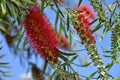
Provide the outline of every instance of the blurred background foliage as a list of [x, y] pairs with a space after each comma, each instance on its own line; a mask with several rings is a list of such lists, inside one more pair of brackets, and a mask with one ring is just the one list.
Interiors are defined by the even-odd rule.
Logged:
[[[79, 67], [86, 67], [90, 66], [93, 62], [90, 61], [85, 59], [83, 61], [82, 58], [76, 53], [84, 51], [83, 54], [86, 50], [82, 44], [72, 24], [71, 19], [71, 15], [69, 11], [69, 9], [74, 12], [74, 8], [80, 5], [84, 1], [80, 0], [73, 0], [73, 1], [76, 5], [71, 6], [70, 0], [59, 0], [67, 7], [64, 7], [59, 3], [55, 0], [0, 0], [0, 32], [4, 37], [9, 47], [12, 54], [11, 55], [19, 56], [19, 59], [22, 66], [25, 64], [24, 61], [25, 59], [29, 66], [28, 68], [28, 72], [30, 71], [32, 74], [34, 79], [37, 80], [43, 79], [44, 80], [46, 76], [48, 80], [53, 80], [51, 79], [60, 80], [77, 80], [79, 79], [77, 71], [75, 71], [71, 65], [71, 64]], [[54, 26], [55, 30], [59, 31], [61, 35], [64, 34], [71, 46], [71, 50], [67, 51], [62, 51], [63, 57], [62, 55], [63, 62], [59, 67], [55, 68], [53, 68], [57, 65], [53, 65], [44, 60], [43, 59], [42, 65], [43, 63], [42, 68], [38, 66], [37, 65], [42, 62], [38, 61], [41, 57], [36, 54], [32, 54], [35, 52], [31, 48], [27, 41], [25, 32], [23, 26], [24, 26], [23, 22], [28, 11], [30, 5], [32, 4], [36, 4], [37, 3], [41, 4], [40, 7], [42, 11], [43, 12], [47, 10], [52, 10], [54, 13], [55, 17], [54, 22]], [[120, 62], [120, 58], [119, 60], [120, 54], [120, 1], [118, 0], [114, 0], [109, 6], [105, 0], [88, 0], [92, 8], [93, 8], [97, 15], [97, 19], [90, 24], [94, 24], [94, 28], [92, 29], [92, 33], [95, 35], [99, 35], [99, 40], [102, 41], [109, 32], [112, 39], [109, 41], [111, 45], [108, 45], [112, 48], [108, 49], [107, 49], [103, 46], [101, 47], [102, 51], [105, 54], [101, 55], [105, 58], [109, 58], [110, 59], [109, 63], [105, 64], [105, 68], [108, 72], [111, 69], [114, 64], [119, 64]], [[8, 73], [10, 68], [9, 63], [0, 61], [0, 75], [7, 76]], [[93, 73], [88, 76], [85, 76], [81, 74], [80, 75], [81, 80], [84, 79], [89, 80], [94, 79], [97, 77], [94, 75], [98, 74], [94, 70]], [[0, 60], [2, 60], [3, 59], [5, 55], [0, 53]], [[2, 71], [2, 68], [6, 68], [9, 70], [7, 71], [4, 69]], [[103, 33], [99, 34], [99, 30], [103, 31], [101, 32]], [[4, 47], [0, 45], [0, 50]], [[78, 64], [74, 61], [78, 60], [79, 64]], [[118, 79], [116, 78], [115, 80], [119, 80], [119, 77]], [[76, 46], [78, 47], [76, 49], [75, 45]], [[1, 45], [2, 41], [0, 41]]]

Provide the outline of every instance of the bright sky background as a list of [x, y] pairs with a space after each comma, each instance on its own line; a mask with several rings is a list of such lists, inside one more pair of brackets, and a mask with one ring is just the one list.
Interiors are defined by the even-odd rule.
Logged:
[[[25, 74], [25, 73], [27, 69], [27, 67], [22, 67], [20, 64], [18, 57], [14, 56], [10, 53], [10, 50], [6, 44], [6, 43], [2, 35], [0, 33], [0, 42], [2, 39], [2, 44], [0, 44], [0, 46], [3, 46], [2, 50], [0, 50], [0, 54], [4, 54], [5, 52], [6, 56], [7, 57], [5, 57], [1, 60], [0, 61], [0, 62], [5, 61], [3, 62], [8, 62], [11, 64], [9, 65], [11, 68], [13, 77], [8, 78], [4, 78], [4, 80], [20, 80], [20, 75]], [[95, 68], [94, 68], [91, 66], [87, 68], [80, 68], [76, 67], [75, 69], [81, 74], [83, 75], [87, 75], [94, 71], [94, 69], [97, 69]], [[102, 42], [98, 42], [97, 46], [101, 45], [105, 47], [104, 48], [110, 49], [108, 48], [110, 48], [109, 44], [110, 46], [110, 33], [109, 33]], [[120, 77], [120, 72], [119, 74], [120, 69], [120, 65], [114, 65], [112, 69], [111, 68], [110, 73], [115, 77]], [[47, 8], [46, 13], [52, 24], [53, 25], [54, 25], [54, 21], [55, 17], [53, 12], [50, 12], [52, 11], [48, 9]], [[71, 0], [69, 4], [69, 7], [73, 9], [76, 5], [75, 5], [73, 1], [75, 1], [73, 0]], [[89, 59], [88, 55], [87, 57], [84, 56], [88, 54], [85, 53], [85, 55], [83, 51], [80, 56], [84, 59]], [[108, 3], [106, 4], [111, 4], [114, 0], [104, 0]], [[88, 4], [89, 6], [89, 4], [88, 0], [83, 0], [83, 3]], [[107, 63], [109, 60], [107, 59], [102, 59], [105, 60], [103, 61]], [[67, 2], [69, 0], [65, 0], [67, 4]], [[97, 39], [100, 37], [95, 38]], [[26, 66], [28, 65], [26, 64], [25, 64]], [[99, 33], [101, 33], [100, 31]], [[99, 41], [98, 39], [97, 41]], [[75, 0], [76, 1], [78, 0]]]

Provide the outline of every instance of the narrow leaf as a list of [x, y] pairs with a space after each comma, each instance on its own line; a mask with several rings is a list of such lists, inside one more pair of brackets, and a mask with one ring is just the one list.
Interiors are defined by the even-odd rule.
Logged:
[[45, 4], [44, 0], [41, 0], [41, 16], [43, 16], [44, 10], [44, 2]]
[[72, 56], [78, 54], [73, 52], [74, 53], [68, 53], [62, 52], [60, 53], [66, 56]]
[[[21, 41], [24, 35], [24, 33], [23, 33], [20, 35], [19, 35], [22, 29], [21, 28], [19, 33], [18, 31], [19, 38], [20, 37], [18, 41], [15, 49], [15, 53], [16, 53], [19, 47]], [[18, 36], [17, 35], [17, 37], [18, 37]]]
[[6, 14], [6, 0], [1, 0], [1, 6], [3, 15], [4, 14]]
[[82, 0], [79, 0], [78, 7], [81, 5]]
[[72, 44], [72, 36], [71, 32], [69, 32], [70, 40], [69, 44], [70, 43], [71, 46]]
[[69, 31], [70, 24], [69, 20], [70, 22], [69, 17], [69, 13], [67, 16], [67, 31]]
[[64, 18], [64, 16], [62, 12], [58, 6], [56, 2], [57, 1], [54, 1], [57, 8], [62, 17]]
[[67, 58], [62, 55], [60, 55], [60, 58], [65, 61], [69, 61]]
[[52, 76], [51, 74], [47, 80], [52, 80], [52, 79], [56, 74], [56, 72], [54, 72], [53, 74], [52, 72]]
[[15, 21], [17, 21], [17, 14], [15, 10], [15, 8], [13, 4], [11, 4], [11, 11], [10, 11], [12, 15], [13, 16]]
[[85, 67], [89, 66], [92, 62], [90, 62], [83, 65], [80, 65], [80, 67]]
[[23, 49], [22, 49], [24, 52], [25, 48], [25, 47], [27, 43], [27, 40], [26, 37], [23, 43]]
[[46, 70], [48, 65], [48, 61], [45, 61], [45, 63], [43, 69], [41, 76], [43, 76]]
[[99, 22], [99, 23], [96, 27], [96, 28], [92, 30], [92, 33], [96, 32], [96, 31], [102, 27], [101, 23], [103, 22]]
[[6, 29], [4, 27], [3, 28], [1, 24], [0, 26], [0, 30], [6, 33]]
[[98, 71], [94, 72], [89, 76], [88, 76], [86, 80], [90, 80], [94, 77], [97, 72]]
[[10, 64], [5, 62], [0, 62], [0, 65], [5, 65]]
[[70, 61], [71, 64], [78, 56], [79, 55], [75, 55]]
[[21, 0], [23, 3], [23, 1], [30, 4], [34, 4], [35, 3], [31, 0]]
[[60, 23], [59, 34], [59, 41], [61, 41], [62, 36], [62, 32], [63, 26], [62, 21], [60, 19]]
[[0, 65], [0, 67], [5, 68], [12, 68], [10, 66], [2, 65]]
[[103, 31], [103, 33], [100, 38], [100, 41], [102, 41], [107, 33], [108, 31], [106, 27], [105, 27]]
[[90, 25], [94, 24], [98, 19], [99, 21], [99, 18], [96, 19], [90, 23]]
[[59, 12], [58, 10], [56, 14], [55, 25], [55, 29], [57, 32], [57, 25], [59, 17]]

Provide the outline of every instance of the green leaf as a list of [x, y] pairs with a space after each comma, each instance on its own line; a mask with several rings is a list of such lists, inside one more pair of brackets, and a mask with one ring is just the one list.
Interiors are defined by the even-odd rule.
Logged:
[[99, 21], [99, 18], [96, 19], [90, 23], [90, 25], [94, 24], [98, 19]]
[[71, 46], [72, 44], [72, 36], [71, 32], [69, 32], [70, 40], [69, 44], [70, 43]]
[[0, 30], [4, 32], [6, 32], [6, 29], [4, 27], [3, 28], [1, 24], [0, 26]]
[[33, 0], [21, 0], [23, 2], [24, 1], [25, 3], [34, 4], [35, 4]]
[[55, 29], [57, 32], [57, 25], [59, 17], [59, 12], [58, 10], [56, 14], [55, 25]]
[[76, 55], [68, 62], [73, 63], [73, 61], [79, 56], [77, 55]]
[[11, 22], [7, 30], [8, 33], [14, 26], [15, 22], [15, 20], [12, 22]]
[[111, 53], [113, 51], [108, 50], [101, 46], [100, 46], [104, 53]]
[[69, 14], [67, 14], [67, 31], [69, 31], [70, 25]]
[[64, 28], [65, 24], [64, 24], [63, 28], [63, 32], [66, 38], [68, 38], [67, 32], [65, 26]]
[[81, 5], [82, 0], [79, 0], [78, 7]]
[[60, 80], [61, 78], [61, 74], [57, 74], [55, 78], [55, 80]]
[[58, 6], [56, 2], [57, 1], [54, 1], [57, 8], [62, 17], [64, 18], [64, 16], [62, 12]]
[[41, 15], [42, 17], [44, 13], [44, 9], [45, 7], [44, 8], [45, 1], [46, 0], [41, 0]]
[[46, 59], [43, 69], [41, 76], [43, 76], [46, 70], [48, 65], [48, 61]]
[[105, 67], [109, 70], [110, 70], [115, 63], [112, 61], [112, 62], [106, 65]]
[[0, 62], [0, 65], [5, 65], [10, 64], [5, 62]]
[[113, 56], [107, 55], [102, 55], [107, 58], [111, 58]]
[[96, 27], [96, 28], [92, 30], [92, 34], [93, 33], [100, 29], [103, 25], [101, 23], [103, 22], [99, 22], [99, 23]]
[[15, 0], [11, 0], [11, 3], [12, 1], [15, 5], [20, 6], [19, 2]]
[[5, 68], [12, 68], [10, 66], [2, 65], [0, 65], [0, 67]]
[[61, 41], [62, 35], [62, 31], [63, 27], [62, 20], [60, 20], [60, 24], [59, 31], [59, 41]]
[[88, 76], [86, 80], [90, 80], [94, 77], [97, 72], [98, 71], [94, 72], [90, 75]]
[[103, 33], [100, 38], [100, 41], [102, 41], [107, 33], [108, 31], [109, 30], [105, 27], [103, 31]]
[[[18, 41], [14, 51], [16, 52], [14, 53], [16, 53], [19, 47], [21, 41], [24, 35], [24, 33], [22, 31], [22, 25], [21, 27], [17, 34], [15, 38], [17, 39], [17, 37], [20, 37]], [[21, 33], [23, 34], [20, 34]]]
[[27, 40], [26, 37], [23, 43], [23, 49], [22, 49], [24, 52], [25, 48], [25, 47], [27, 43]]
[[[116, 10], [118, 7], [118, 5], [113, 3], [110, 7], [110, 8], [112, 11], [112, 15], [111, 14], [109, 22], [111, 23], [112, 21], [112, 17], [114, 17], [115, 13], [116, 15]], [[113, 23], [115, 23], [114, 21]]]
[[65, 56], [61, 55], [60, 54], [60, 58], [65, 61], [69, 61]]
[[1, 0], [1, 5], [2, 13], [5, 14], [6, 14], [6, 0]]
[[52, 79], [56, 74], [56, 70], [53, 74], [52, 72], [52, 76], [51, 74], [47, 80], [52, 80]]
[[0, 51], [2, 48], [3, 47], [0, 47]]
[[72, 56], [78, 54], [73, 52], [71, 53], [72, 52], [69, 53], [62, 52], [60, 53], [66, 56]]
[[80, 67], [85, 67], [89, 66], [92, 62], [90, 62], [83, 65], [80, 65]]
[[15, 21], [17, 21], [17, 16], [18, 16], [14, 6], [15, 5], [11, 4], [11, 11], [10, 11], [12, 15], [13, 16]]
[[104, 17], [103, 13], [99, 13], [100, 20], [105, 21], [105, 17]]

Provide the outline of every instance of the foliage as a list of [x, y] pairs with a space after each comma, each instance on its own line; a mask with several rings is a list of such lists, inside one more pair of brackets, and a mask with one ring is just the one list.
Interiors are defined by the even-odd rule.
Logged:
[[[10, 75], [10, 71], [7, 71], [11, 68], [8, 66], [9, 63], [1, 61], [0, 62], [0, 71], [1, 77], [0, 78], [1, 80], [2, 76], [7, 77], [11, 76]], [[2, 60], [6, 55], [5, 54], [1, 54], [0, 56], [0, 60]], [[2, 49], [1, 44], [0, 46], [0, 51]], [[0, 44], [3, 42], [1, 40]]]
[[[89, 3], [90, 3], [90, 5], [93, 9], [94, 10], [92, 13], [90, 7], [86, 7], [87, 5], [83, 7], [82, 7], [83, 5], [82, 5], [83, 0], [80, 0], [78, 1], [78, 5], [76, 6], [76, 9], [73, 10], [68, 7], [68, 5], [65, 4], [65, 0], [2, 0], [0, 1], [0, 31], [3, 34], [9, 46], [9, 48], [14, 49], [14, 51], [10, 51], [15, 54], [14, 55], [19, 56], [20, 60], [21, 63], [24, 63], [24, 60], [26, 60], [30, 66], [32, 66], [29, 71], [32, 71], [33, 78], [37, 80], [38, 79], [42, 78], [44, 76], [47, 80], [82, 80], [82, 79], [91, 80], [91, 79], [108, 80], [110, 79], [118, 80], [119, 78], [114, 78], [114, 76], [111, 75], [111, 73], [109, 72], [115, 64], [119, 64], [120, 63], [120, 60], [119, 57], [120, 57], [120, 12], [119, 12], [120, 4], [118, 0], [115, 0], [112, 2], [112, 4], [108, 5], [107, 2], [105, 2], [105, 0], [88, 0]], [[44, 15], [45, 11], [49, 9], [55, 13], [54, 28], [55, 28], [56, 32], [59, 32], [59, 36], [57, 36], [58, 40], [62, 40], [62, 36], [64, 34], [65, 35], [65, 38], [69, 42], [69, 45], [66, 46], [69, 46], [69, 48], [66, 49], [59, 49], [58, 45], [57, 47], [54, 47], [54, 49], [57, 49], [57, 50], [60, 54], [58, 59], [59, 59], [59, 62], [58, 63], [55, 63], [51, 61], [49, 59], [44, 59], [44, 57], [42, 58], [43, 59], [43, 63], [44, 65], [38, 67], [37, 64], [40, 64], [40, 62], [39, 61], [35, 63], [29, 61], [30, 59], [33, 60], [32, 57], [35, 57], [36, 60], [39, 60], [40, 57], [37, 57], [42, 55], [39, 55], [40, 53], [39, 54], [34, 54], [36, 51], [35, 50], [36, 48], [34, 49], [30, 46], [28, 38], [26, 37], [26, 33], [27, 35], [35, 35], [35, 38], [37, 34], [39, 34], [39, 37], [36, 42], [40, 40], [42, 36], [44, 38], [43, 35], [41, 36], [40, 32], [36, 34], [35, 34], [36, 32], [30, 34], [27, 33], [27, 31], [24, 28], [26, 28], [25, 22], [24, 22], [26, 18], [26, 14], [29, 14], [30, 8], [29, 9], [30, 5], [36, 5], [38, 8], [40, 8], [40, 13], [39, 14], [43, 14], [40, 16], [40, 18], [44, 20], [44, 16], [47, 17], [47, 15]], [[98, 43], [98, 39], [94, 39], [97, 38], [94, 35], [97, 34], [99, 31], [102, 31], [102, 33], [98, 35], [100, 36], [100, 38], [98, 37], [101, 42], [106, 38], [107, 34], [110, 34], [111, 41], [108, 41], [111, 45], [109, 45], [111, 48], [109, 49], [104, 48], [103, 46], [97, 46]], [[95, 68], [97, 68], [97, 71], [96, 70], [88, 76], [84, 76], [85, 75], [79, 74], [79, 71], [77, 71], [73, 66], [76, 66], [80, 68], [83, 67], [85, 68], [88, 67], [88, 66], [93, 65]], [[31, 25], [32, 27], [28, 27], [31, 28], [31, 30], [35, 30], [35, 28], [34, 27], [41, 26], [39, 24], [44, 25], [42, 22], [41, 23], [37, 23], [37, 20], [39, 20], [40, 21], [39, 18], [35, 18], [35, 16], [32, 16], [33, 18], [27, 19], [28, 20], [28, 24], [33, 24]], [[84, 62], [83, 62], [84, 64], [81, 64], [81, 65], [76, 62], [79, 60], [80, 56], [79, 53], [82, 53], [83, 51], [87, 53], [87, 55], [89, 55], [91, 62], [90, 61], [85, 62], [85, 59]], [[1, 70], [1, 67], [8, 67], [6, 66], [8, 63], [2, 63], [1, 61], [0, 66], [0, 72], [4, 74], [4, 71]], [[79, 49], [77, 52], [74, 47], [75, 47], [74, 44], [79, 44], [82, 45], [82, 47], [79, 46], [77, 46]], [[103, 61], [103, 58], [110, 59], [109, 63], [106, 64], [105, 61]], [[40, 45], [38, 48], [38, 51], [44, 45], [44, 47], [46, 47], [44, 43], [41, 43], [42, 45]], [[44, 31], [42, 34], [49, 34], [48, 31]], [[60, 45], [65, 45], [63, 40], [63, 42], [60, 42]], [[43, 52], [46, 51], [46, 53], [50, 51], [47, 51], [48, 49], [47, 50], [43, 48]], [[96, 26], [92, 30], [90, 26]], [[41, 42], [46, 42], [47, 38], [43, 40]], [[99, 51], [100, 48], [101, 47], [103, 53], [101, 54], [101, 51]], [[0, 57], [1, 60], [4, 57], [4, 55], [2, 55]], [[48, 21], [47, 23], [49, 23], [48, 26], [52, 25], [49, 23], [49, 20], [45, 20]], [[94, 13], [94, 11], [96, 12], [97, 15], [92, 15]], [[34, 44], [32, 42], [34, 42], [34, 38], [32, 38], [33, 39], [32, 41], [31, 44]], [[32, 21], [34, 17], [36, 21]], [[0, 51], [4, 46], [0, 47]], [[39, 75], [36, 70], [41, 73]], [[37, 11], [36, 14], [33, 13], [34, 15], [38, 14]], [[89, 25], [86, 28], [85, 25]], [[36, 22], [37, 24], [31, 22]], [[47, 47], [50, 46], [47, 44]], [[52, 36], [54, 40], [54, 36]], [[31, 14], [33, 11], [31, 11]], [[37, 28], [37, 31], [39, 28]], [[44, 30], [47, 30], [47, 29], [44, 29]], [[39, 68], [42, 67], [42, 69]], [[69, 2], [68, 0], [66, 0], [67, 1]], [[77, 10], [77, 8], [79, 9]], [[50, 40], [52, 40], [51, 38]], [[49, 42], [48, 40], [47, 42]], [[36, 45], [38, 44], [36, 43]], [[32, 25], [35, 25], [35, 26]], [[33, 26], [33, 29], [32, 29]], [[31, 36], [34, 37], [34, 36]], [[81, 49], [84, 48], [84, 49]]]

